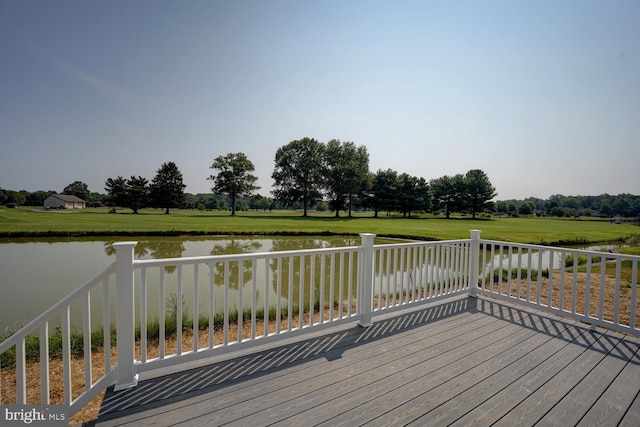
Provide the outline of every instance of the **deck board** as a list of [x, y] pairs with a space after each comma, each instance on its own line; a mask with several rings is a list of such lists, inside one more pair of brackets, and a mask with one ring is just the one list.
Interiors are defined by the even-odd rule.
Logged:
[[[421, 379], [430, 374], [441, 371], [453, 361], [457, 361], [463, 357], [461, 352], [468, 352], [463, 345], [448, 350], [445, 346], [432, 346], [428, 348], [422, 348], [410, 357], [400, 358], [396, 357], [394, 362], [390, 367], [383, 363], [375, 370], [360, 371], [356, 373], [357, 381], [352, 377], [341, 377], [336, 384], [337, 386], [330, 396], [318, 389], [311, 394], [297, 397], [293, 402], [280, 403], [279, 407], [289, 416], [283, 418], [279, 413], [271, 414], [271, 408], [265, 412], [267, 424], [281, 422], [286, 425], [303, 423], [305, 419], [312, 419], [318, 422], [344, 408], [349, 408], [361, 402], [365, 395], [368, 400], [377, 395], [385, 395], [391, 391], [400, 389], [409, 384], [419, 383]], [[499, 342], [501, 334], [509, 333], [503, 330], [509, 328], [500, 328], [495, 335], [495, 340]], [[482, 334], [476, 334], [476, 340], [483, 339]], [[418, 341], [426, 341], [422, 336]], [[351, 418], [351, 422], [357, 421]]]
[[583, 336], [590, 344], [586, 347], [581, 346], [579, 354], [546, 382], [505, 416], [494, 425], [507, 427], [537, 422], [550, 410], [598, 364], [606, 355], [595, 349], [603, 334], [591, 331], [587, 331]]
[[486, 298], [462, 298], [375, 318], [370, 328], [348, 326], [240, 355], [214, 358], [210, 364], [155, 377], [143, 378], [136, 388], [115, 393], [111, 389], [106, 393], [97, 425], [323, 425], [465, 425], [571, 425], [607, 425], [621, 421], [637, 427], [640, 408], [640, 360], [638, 340], [602, 330], [594, 331], [583, 325]]
[[[352, 406], [349, 410], [330, 420], [326, 425], [339, 425], [343, 423], [360, 423], [372, 421], [394, 425], [407, 423], [425, 413], [428, 408], [433, 408], [449, 399], [459, 387], [467, 388], [467, 379], [475, 376], [477, 379], [486, 374], [479, 373], [486, 360], [495, 357], [507, 357], [518, 352], [513, 350], [517, 348], [526, 349], [535, 346], [537, 339], [523, 345], [535, 335], [534, 331], [519, 327], [515, 329], [502, 328], [498, 331], [493, 330], [489, 336], [481, 336], [477, 345], [471, 345], [467, 342], [460, 346], [458, 353], [449, 357], [443, 357], [435, 361], [426, 361], [427, 368], [422, 371], [419, 376], [407, 373], [410, 377], [397, 382], [394, 387], [388, 387], [377, 397], [359, 405]], [[385, 406], [391, 406], [397, 410], [383, 413], [378, 412]], [[483, 358], [478, 357], [479, 351], [483, 351]], [[406, 408], [398, 410], [404, 404]], [[409, 390], [405, 387], [410, 384]]]
[[624, 409], [629, 408], [625, 420], [619, 425], [633, 426], [637, 427], [640, 423], [640, 397], [638, 387], [640, 380], [640, 343], [624, 340], [615, 348], [619, 353], [616, 359], [618, 363], [624, 363], [624, 367], [597, 400], [585, 414], [578, 424], [580, 426], [593, 426], [618, 425], [625, 415]]
[[[615, 357], [604, 357], [600, 363], [599, 363], [569, 392], [540, 420], [542, 424], [550, 426], [559, 426], [576, 425], [591, 407], [595, 404], [603, 390], [606, 390], [612, 382], [620, 373], [628, 361], [621, 358]], [[611, 351], [608, 355], [615, 350], [620, 342], [619, 338], [607, 341], [608, 336], [606, 335], [598, 342], [607, 342], [611, 347]]]

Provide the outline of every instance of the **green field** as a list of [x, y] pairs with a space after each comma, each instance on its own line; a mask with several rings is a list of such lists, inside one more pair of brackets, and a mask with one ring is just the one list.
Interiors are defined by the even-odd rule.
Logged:
[[615, 224], [605, 220], [584, 220], [549, 218], [486, 218], [473, 220], [465, 217], [446, 219], [431, 216], [404, 218], [398, 216], [373, 218], [370, 213], [358, 215], [352, 218], [344, 217], [336, 218], [330, 213], [312, 213], [306, 219], [298, 212], [285, 211], [263, 212], [242, 212], [232, 218], [228, 212], [212, 212], [192, 210], [174, 210], [167, 216], [160, 210], [145, 210], [134, 216], [129, 209], [110, 215], [106, 208], [69, 211], [47, 211], [26, 207], [11, 209], [1, 207], [0, 212], [0, 237], [77, 236], [136, 235], [271, 234], [291, 235], [300, 234], [321, 234], [354, 235], [360, 233], [374, 233], [381, 236], [442, 240], [468, 238], [470, 229], [482, 230], [481, 238], [525, 243], [546, 244], [579, 244], [640, 239], [640, 227], [629, 224]]

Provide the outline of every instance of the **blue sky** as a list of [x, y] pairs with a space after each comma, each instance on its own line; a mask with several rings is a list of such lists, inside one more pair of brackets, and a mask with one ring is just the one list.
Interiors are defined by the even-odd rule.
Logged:
[[276, 148], [306, 136], [325, 142], [334, 138], [368, 147], [371, 171], [389, 168], [430, 179], [482, 168], [499, 191], [497, 199], [629, 192], [640, 195], [640, 1], [493, 1], [263, 1], [67, 1], [0, 0], [0, 187], [15, 190], [57, 190], [78, 179], [100, 193], [108, 177], [141, 175], [151, 179], [162, 162], [174, 161], [183, 173], [188, 193], [209, 192], [212, 159], [230, 152], [244, 152], [255, 165], [262, 194], [269, 195]]

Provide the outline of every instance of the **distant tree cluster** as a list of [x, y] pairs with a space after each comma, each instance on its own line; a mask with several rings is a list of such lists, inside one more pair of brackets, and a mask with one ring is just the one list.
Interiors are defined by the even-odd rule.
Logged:
[[179, 208], [183, 206], [185, 198], [183, 179], [182, 174], [174, 162], [166, 162], [161, 165], [151, 182], [140, 176], [132, 176], [128, 180], [120, 176], [113, 178], [108, 178], [105, 183], [105, 191], [107, 191], [107, 201], [112, 206], [130, 208], [136, 215], [141, 208], [152, 207], [165, 209], [165, 213], [169, 214], [171, 208]]
[[[380, 170], [374, 173], [369, 171], [369, 156], [366, 147], [334, 139], [324, 143], [312, 138], [302, 138], [277, 148], [272, 176], [274, 182], [273, 197], [266, 197], [255, 193], [258, 189], [254, 166], [244, 153], [231, 153], [215, 158], [211, 166], [215, 172], [206, 178], [212, 182], [212, 194], [186, 194], [181, 171], [174, 162], [163, 163], [151, 181], [141, 176], [108, 178], [105, 183], [106, 194], [89, 191], [87, 185], [81, 181], [75, 181], [64, 188], [62, 193], [78, 196], [94, 206], [101, 206], [104, 201], [113, 207], [130, 208], [134, 214], [147, 207], [163, 208], [167, 214], [171, 208], [231, 211], [232, 216], [238, 211], [268, 211], [287, 208], [302, 210], [305, 217], [312, 208], [318, 211], [332, 210], [338, 217], [341, 210], [351, 215], [354, 209], [371, 211], [377, 217], [380, 212], [399, 213], [406, 217], [413, 212], [428, 212], [445, 215], [448, 219], [453, 213], [470, 213], [474, 219], [481, 212], [510, 216], [527, 215], [565, 217], [640, 217], [640, 196], [628, 194], [589, 196], [575, 196], [553, 195], [547, 199], [533, 198], [492, 202], [497, 193], [485, 172], [476, 168], [465, 173], [428, 180], [390, 169]], [[0, 204], [42, 206], [45, 199], [56, 191], [14, 191], [0, 188]]]
[[[103, 199], [105, 195], [97, 193], [89, 193], [86, 184], [79, 181], [76, 181], [69, 185], [61, 192], [52, 190], [44, 191], [41, 190], [30, 192], [23, 190], [19, 191], [7, 190], [0, 188], [0, 205], [3, 205], [12, 203], [17, 205], [30, 206], [43, 206], [44, 200], [52, 194], [58, 194], [56, 193], [75, 195], [92, 204]], [[78, 189], [82, 190], [79, 193], [73, 192]]]
[[575, 217], [580, 216], [609, 218], [614, 217], [640, 217], [640, 196], [625, 193], [617, 195], [604, 194], [597, 196], [575, 196], [553, 195], [547, 199], [529, 198], [522, 200], [503, 200], [495, 203], [495, 213], [513, 216], [520, 215], [529, 215], [563, 217]]
[[380, 212], [386, 212], [388, 216], [392, 212], [400, 212], [404, 216], [410, 216], [412, 211], [429, 211], [432, 205], [433, 197], [432, 191], [424, 178], [411, 176], [405, 173], [399, 173], [391, 169], [381, 170], [371, 175], [371, 185], [363, 204], [367, 208], [372, 209], [376, 218]]
[[74, 182], [65, 187], [62, 194], [75, 196], [83, 200], [88, 201], [90, 197], [90, 192], [87, 185], [83, 182], [79, 181], [74, 181]]
[[480, 170], [471, 170], [465, 175], [447, 176], [428, 182], [422, 177], [418, 177], [388, 169], [379, 171], [374, 174], [369, 171], [369, 157], [366, 147], [331, 139], [326, 145], [310, 137], [293, 141], [277, 149], [273, 174], [274, 184], [273, 197], [288, 207], [301, 201], [305, 217], [308, 207], [326, 199], [329, 203], [328, 207], [338, 215], [340, 210], [347, 210], [350, 216], [353, 208], [371, 209], [376, 217], [380, 211], [401, 213], [405, 218], [413, 212], [445, 211], [447, 218], [453, 212], [470, 211], [473, 216], [490, 206], [488, 202], [496, 195], [495, 189], [484, 172]]
[[[310, 137], [292, 141], [278, 148], [275, 155], [275, 165], [272, 175], [274, 181], [273, 198], [254, 194], [258, 189], [254, 166], [244, 153], [231, 153], [215, 158], [211, 166], [216, 172], [206, 178], [212, 182], [212, 194], [185, 195], [182, 175], [174, 162], [164, 163], [150, 182], [142, 176], [108, 178], [105, 182], [106, 195], [90, 193], [85, 183], [76, 181], [63, 189], [66, 194], [73, 194], [86, 200], [101, 198], [111, 206], [129, 208], [136, 214], [144, 207], [164, 208], [168, 214], [170, 208], [185, 207], [205, 210], [231, 210], [231, 216], [239, 210], [268, 210], [284, 208], [301, 209], [306, 217], [311, 207], [321, 211], [332, 210], [338, 218], [340, 211], [347, 211], [350, 217], [354, 209], [371, 210], [377, 217], [380, 211], [401, 213], [405, 218], [413, 212], [444, 212], [448, 218], [452, 212], [471, 212], [473, 216], [489, 206], [489, 202], [495, 195], [495, 189], [484, 172], [480, 170], [471, 170], [465, 175], [447, 176], [427, 182], [423, 177], [418, 177], [388, 169], [373, 173], [369, 171], [369, 155], [366, 147], [334, 139], [324, 144]], [[18, 193], [10, 193], [5, 198], [23, 204], [25, 198]], [[48, 193], [39, 195], [37, 204], [41, 206]]]
[[[230, 211], [232, 203], [231, 198], [223, 194], [199, 193], [194, 195], [190, 194], [185, 194], [185, 208], [190, 209], [205, 210]], [[282, 205], [276, 202], [273, 198], [267, 197], [258, 194], [254, 194], [249, 197], [240, 197], [235, 200], [236, 212], [241, 211], [249, 211], [249, 210], [266, 212], [275, 209], [282, 209]]]

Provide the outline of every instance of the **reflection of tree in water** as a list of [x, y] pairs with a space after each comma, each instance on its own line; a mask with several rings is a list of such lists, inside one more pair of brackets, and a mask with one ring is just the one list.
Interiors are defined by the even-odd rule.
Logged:
[[[252, 253], [255, 252], [263, 246], [260, 242], [244, 239], [233, 239], [228, 242], [224, 242], [216, 243], [210, 253], [213, 256], [219, 255]], [[242, 286], [252, 279], [252, 261], [243, 261], [240, 269], [240, 261], [233, 261], [229, 263], [229, 285], [231, 289], [239, 289], [240, 270], [242, 270]], [[215, 271], [214, 276], [215, 283], [219, 285], [224, 285], [225, 271], [225, 263], [219, 262], [214, 264]]]
[[[134, 248], [134, 254], [136, 258], [140, 258], [145, 257], [148, 253], [147, 248], [139, 242]], [[104, 250], [106, 255], [111, 256], [115, 256], [116, 252], [115, 248], [112, 243], [104, 243]]]
[[[285, 299], [289, 299], [290, 269], [293, 269], [292, 293], [291, 297], [294, 304], [298, 304], [301, 290], [302, 291], [304, 304], [310, 304], [310, 285], [312, 281], [311, 276], [313, 272], [314, 294], [314, 303], [318, 305], [320, 298], [320, 287], [324, 279], [324, 301], [325, 305], [329, 304], [331, 285], [331, 261], [333, 256], [335, 272], [333, 279], [334, 300], [338, 300], [341, 294], [343, 299], [348, 298], [349, 272], [349, 261], [352, 256], [351, 282], [352, 292], [355, 292], [355, 275], [357, 263], [357, 257], [348, 252], [343, 255], [343, 269], [340, 271], [340, 264], [341, 254], [319, 254], [279, 258], [270, 260], [271, 285], [276, 295], [278, 291], [278, 273], [280, 269], [280, 293]], [[273, 239], [273, 251], [283, 251], [355, 246], [359, 244], [359, 238], [338, 237], [332, 238], [311, 238], [305, 239], [297, 237], [289, 239]], [[340, 293], [341, 276], [343, 287], [342, 293]], [[314, 268], [312, 272], [312, 257], [314, 261]], [[324, 258], [324, 269], [322, 269], [322, 262]]]
[[[139, 241], [134, 250], [135, 258], [140, 258], [148, 256], [155, 259], [168, 258], [177, 258], [181, 257], [185, 250], [183, 241], [179, 240], [148, 240], [146, 241]], [[115, 249], [112, 244], [108, 243], [105, 246], [105, 252], [109, 255], [115, 254]], [[171, 273], [176, 270], [176, 266], [165, 266], [165, 271]]]
[[278, 238], [272, 240], [272, 251], [280, 251], [297, 250], [312, 249], [351, 246], [358, 246], [360, 243], [360, 239], [353, 237], [328, 237], [316, 238], [310, 237], [308, 238], [296, 237], [290, 238]]

